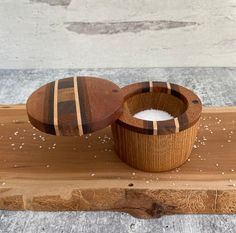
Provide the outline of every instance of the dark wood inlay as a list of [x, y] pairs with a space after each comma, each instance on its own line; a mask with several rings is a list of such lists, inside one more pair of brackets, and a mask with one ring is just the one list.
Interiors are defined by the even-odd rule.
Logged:
[[151, 82], [153, 83], [153, 92], [159, 92], [168, 93], [167, 83], [166, 82], [162, 82], [155, 81]]
[[[92, 125], [88, 123], [91, 122], [91, 112], [89, 100], [87, 87], [86, 84], [86, 80], [82, 78], [78, 77], [77, 78], [77, 82], [79, 99], [80, 107], [81, 117], [83, 132], [84, 134], [88, 133], [92, 131], [91, 126]], [[94, 90], [89, 90], [92, 91]]]
[[75, 101], [64, 101], [66, 102], [62, 102], [58, 103], [58, 126], [60, 133], [60, 135], [73, 135], [75, 134], [73, 133], [78, 131], [77, 123], [77, 119], [75, 118], [76, 112], [76, 110]]
[[44, 109], [45, 107], [45, 113], [48, 118], [47, 121], [48, 122], [45, 126], [46, 133], [53, 134], [55, 134], [54, 119], [54, 90], [55, 84], [56, 83], [52, 82], [48, 85], [48, 100], [46, 97], [44, 102], [45, 104]]
[[73, 82], [73, 78], [67, 78], [63, 79], [60, 79], [58, 85], [58, 89], [73, 88], [74, 86]]

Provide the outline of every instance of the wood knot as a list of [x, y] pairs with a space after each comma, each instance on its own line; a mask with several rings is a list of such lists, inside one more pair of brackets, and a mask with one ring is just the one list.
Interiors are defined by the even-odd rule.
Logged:
[[150, 209], [147, 209], [146, 211], [150, 216], [159, 218], [160, 216], [161, 218], [162, 214], [163, 216], [165, 211], [163, 206], [157, 203], [153, 203]]
[[150, 209], [147, 209], [146, 212], [152, 217], [159, 218], [166, 214], [170, 213], [171, 211], [172, 210], [176, 208], [173, 206], [167, 206], [163, 204], [163, 205], [157, 203], [153, 203]]

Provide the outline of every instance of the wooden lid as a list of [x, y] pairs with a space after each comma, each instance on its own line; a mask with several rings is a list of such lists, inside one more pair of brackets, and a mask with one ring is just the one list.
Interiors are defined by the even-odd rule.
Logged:
[[87, 134], [103, 128], [109, 125], [121, 115], [122, 111], [123, 96], [120, 88], [115, 84], [110, 81], [99, 78], [91, 77], [71, 77], [69, 78], [61, 79], [47, 84], [41, 87], [30, 96], [27, 102], [27, 111], [29, 119], [32, 125], [42, 131], [50, 134], [66, 136], [70, 136]]
[[158, 92], [165, 93], [169, 95], [173, 95], [182, 101], [186, 107], [185, 111], [181, 114], [169, 120], [159, 121], [150, 121], [138, 119], [132, 116], [127, 108], [123, 108], [123, 113], [117, 121], [117, 123], [130, 130], [145, 134], [153, 135], [162, 134], [176, 133], [186, 129], [190, 127], [196, 123], [199, 119], [201, 115], [202, 107], [201, 101], [198, 96], [188, 89], [179, 85], [166, 82], [149, 81], [151, 82], [144, 82], [131, 84], [122, 88], [122, 91], [124, 96], [124, 100], [128, 100], [127, 99], [138, 94], [149, 92]]

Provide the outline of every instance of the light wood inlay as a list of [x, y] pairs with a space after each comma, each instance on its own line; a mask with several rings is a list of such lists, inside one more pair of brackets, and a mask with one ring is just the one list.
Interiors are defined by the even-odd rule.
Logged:
[[149, 81], [150, 92], [154, 91], [153, 90], [153, 82], [151, 81]]
[[166, 93], [171, 94], [171, 86], [169, 82], [167, 82], [167, 84], [168, 92]]
[[157, 121], [153, 121], [153, 135], [157, 135], [157, 131], [158, 127]]
[[179, 122], [177, 117], [175, 118], [174, 119], [176, 131], [174, 132], [178, 133], [179, 131]]
[[75, 97], [76, 109], [77, 118], [79, 133], [80, 136], [83, 135], [82, 121], [81, 119], [80, 104], [78, 91], [77, 78], [78, 77], [74, 77], [73, 79], [74, 85], [74, 93]]
[[54, 103], [53, 101], [54, 105], [53, 104], [54, 108], [54, 126], [56, 134], [56, 135], [60, 135], [59, 129], [58, 126], [58, 80], [55, 80], [54, 91]]

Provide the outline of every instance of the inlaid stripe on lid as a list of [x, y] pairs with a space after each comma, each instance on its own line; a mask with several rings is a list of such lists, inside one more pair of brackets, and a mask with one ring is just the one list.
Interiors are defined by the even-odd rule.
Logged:
[[153, 92], [153, 81], [149, 81], [149, 86], [150, 92]]
[[81, 78], [77, 77], [77, 85], [79, 92], [79, 97], [80, 103], [79, 101], [80, 107], [81, 117], [83, 132], [84, 135], [93, 131], [93, 125], [90, 123], [93, 121], [92, 116], [91, 108], [89, 100], [90, 98], [89, 99], [90, 92], [88, 92], [87, 85], [87, 81]]
[[54, 126], [56, 135], [60, 135], [59, 129], [58, 126], [58, 80], [55, 80], [54, 89], [54, 107], [53, 105], [54, 109]]
[[[43, 125], [44, 129], [44, 132], [49, 133], [54, 135], [56, 134], [54, 124], [54, 92], [55, 82], [50, 82], [45, 89], [44, 106], [44, 116], [43, 121], [47, 123]], [[47, 110], [48, 108], [48, 112]]]
[[175, 126], [176, 131], [175, 129], [175, 131], [176, 133], [180, 131], [179, 130], [180, 127], [178, 118], [176, 118], [178, 117], [174, 118]]
[[167, 94], [171, 94], [171, 86], [169, 82], [165, 83], [167, 84], [167, 90], [168, 88]]
[[81, 114], [80, 103], [79, 99], [78, 88], [77, 77], [75, 77], [73, 78], [74, 84], [74, 92], [75, 96], [76, 110], [77, 118], [79, 133], [80, 136], [83, 135], [83, 130], [82, 123]]
[[153, 121], [153, 135], [157, 135], [157, 121]]

